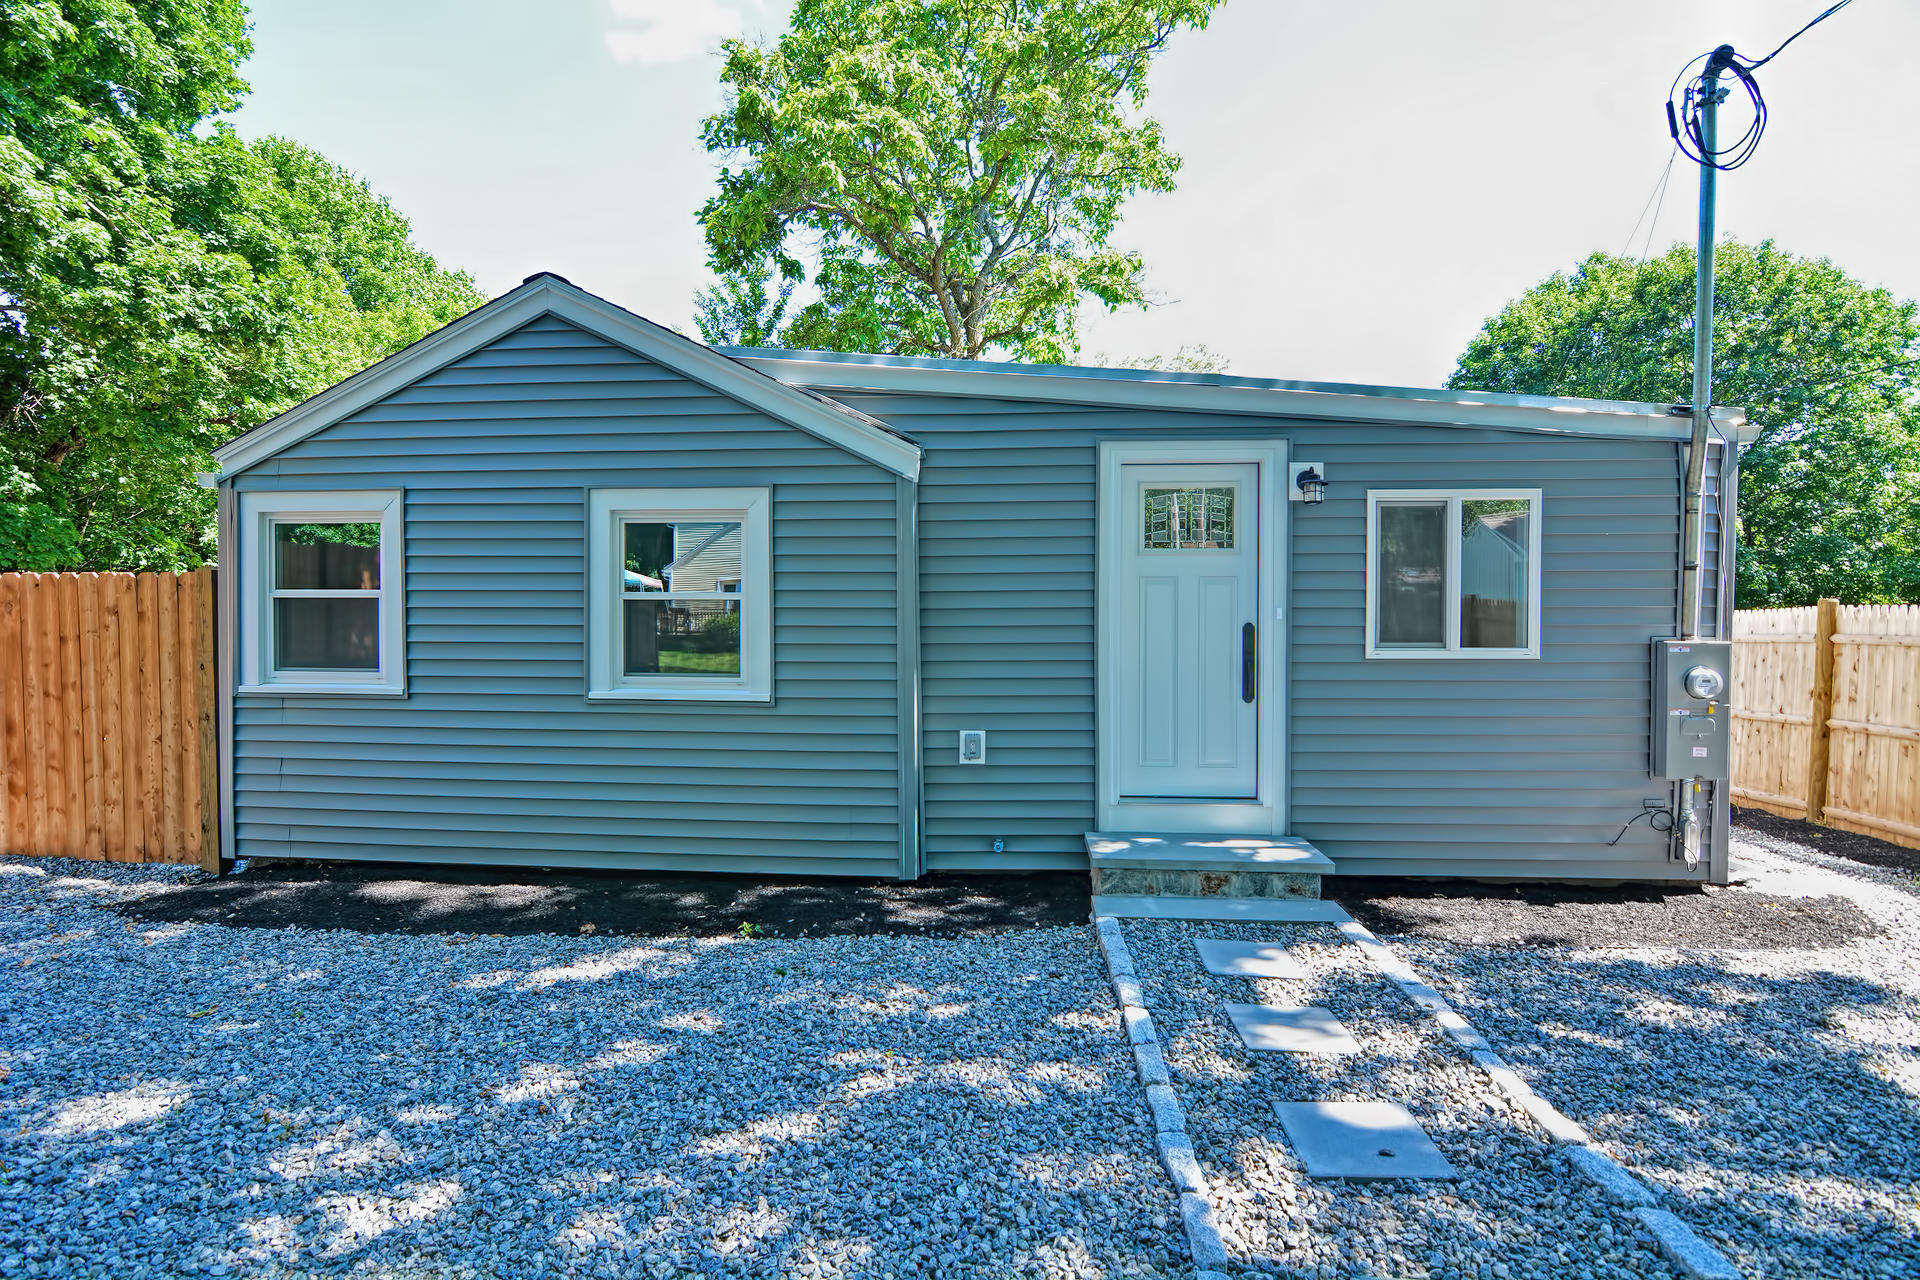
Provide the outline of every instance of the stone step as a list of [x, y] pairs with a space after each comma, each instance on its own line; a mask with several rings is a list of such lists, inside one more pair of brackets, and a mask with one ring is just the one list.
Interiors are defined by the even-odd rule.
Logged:
[[1305, 840], [1293, 837], [1209, 833], [1183, 834], [1088, 833], [1084, 836], [1096, 895], [1159, 895], [1261, 899], [1311, 899], [1319, 897], [1321, 875], [1334, 871], [1333, 863]]
[[1095, 868], [1136, 869], [1171, 869], [1230, 872], [1249, 871], [1310, 871], [1331, 875], [1335, 865], [1315, 847], [1300, 837], [1216, 834], [1137, 834], [1088, 832], [1084, 835], [1090, 861]]
[[1092, 915], [1142, 919], [1193, 919], [1198, 920], [1344, 924], [1352, 918], [1337, 902], [1313, 899], [1193, 897], [1173, 895], [1093, 895]]

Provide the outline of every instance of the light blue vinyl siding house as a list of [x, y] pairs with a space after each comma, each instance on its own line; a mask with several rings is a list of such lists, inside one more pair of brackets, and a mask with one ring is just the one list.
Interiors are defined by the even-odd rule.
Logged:
[[[546, 275], [220, 449], [224, 847], [227, 854], [913, 878], [926, 872], [1084, 868], [1088, 831], [1204, 831], [1302, 837], [1347, 873], [1649, 879], [1724, 878], [1726, 805], [1716, 799], [1706, 858], [1688, 873], [1644, 822], [1608, 843], [1667, 783], [1648, 778], [1648, 640], [1675, 630], [1684, 421], [1655, 406], [1327, 386], [1236, 378], [700, 347]], [[1725, 631], [1730, 565], [1717, 551], [1732, 502], [1727, 450], [1715, 448], [1705, 616]], [[1324, 503], [1305, 504], [1294, 477], [1309, 465], [1328, 481]], [[962, 763], [960, 731], [985, 730], [984, 761]]]

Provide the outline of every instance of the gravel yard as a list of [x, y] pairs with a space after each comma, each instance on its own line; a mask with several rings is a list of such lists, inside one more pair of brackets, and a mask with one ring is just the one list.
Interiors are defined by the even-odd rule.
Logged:
[[[209, 884], [180, 869], [0, 859], [0, 1275], [167, 1276], [1192, 1276], [1187, 1246], [1092, 930], [1056, 922], [1046, 886], [854, 886], [850, 908], [817, 886], [596, 886], [574, 879], [359, 876], [309, 898], [310, 871], [275, 869]], [[1736, 886], [1716, 893], [1336, 882], [1328, 887], [1404, 955], [1534, 1084], [1751, 1277], [1920, 1277], [1920, 886], [1894, 856], [1842, 859], [1752, 828], [1737, 832]], [[1232, 1277], [1661, 1277], [1674, 1274], [1638, 1221], [1581, 1179], [1450, 1040], [1330, 926], [1123, 922], [1230, 1255]], [[1288, 1098], [1404, 1102], [1460, 1173], [1450, 1182], [1334, 1183], [1307, 1180], [1270, 1107]], [[1226, 1001], [1325, 1004], [1360, 1040], [1357, 1057], [1249, 1053], [1225, 1017]], [[1198, 963], [1193, 937], [1283, 940], [1310, 971], [1306, 983], [1214, 977]], [[360, 932], [313, 927], [334, 912]]]
[[182, 870], [12, 859], [0, 865], [0, 1274], [11, 1276], [333, 1275], [451, 1277], [739, 1275], [826, 1276], [1187, 1276], [1192, 1268], [1099, 954], [1087, 926], [1024, 929], [981, 937], [844, 936], [809, 939], [375, 934], [136, 921], [119, 912], [181, 885]]
[[[1529, 1277], [1671, 1275], [1650, 1237], [1570, 1170], [1476, 1066], [1332, 927], [1126, 920], [1122, 926], [1165, 1054], [1234, 1267], [1239, 1275]], [[1395, 1101], [1407, 1105], [1461, 1175], [1455, 1182], [1341, 1183], [1309, 1180], [1281, 1134], [1271, 1103], [1284, 1100]], [[1227, 1001], [1323, 1004], [1353, 1032], [1363, 1052], [1344, 1057], [1249, 1052], [1223, 1013]], [[1201, 967], [1191, 939], [1205, 937], [1282, 941], [1310, 972], [1308, 982], [1212, 976]]]
[[[1473, 921], [1455, 920], [1452, 940], [1426, 936], [1387, 937], [1532, 1084], [1663, 1195], [1666, 1203], [1751, 1277], [1920, 1277], [1920, 888], [1910, 874], [1825, 855], [1777, 835], [1736, 828], [1735, 887], [1694, 899], [1729, 917], [1776, 916], [1783, 924], [1771, 941], [1698, 946], [1689, 931], [1661, 929], [1669, 914], [1656, 907], [1638, 944], [1565, 947], [1475, 944], [1460, 935]], [[1873, 925], [1867, 937], [1850, 928], [1809, 928], [1808, 921], [1845, 922], [1858, 916]], [[1521, 933], [1546, 926], [1521, 921]]]

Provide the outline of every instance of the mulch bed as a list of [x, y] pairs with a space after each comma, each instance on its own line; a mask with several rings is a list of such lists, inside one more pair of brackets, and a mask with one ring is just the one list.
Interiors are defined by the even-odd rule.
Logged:
[[1836, 946], [1883, 930], [1846, 898], [1785, 898], [1733, 888], [1717, 890], [1644, 885], [1515, 884], [1505, 885], [1379, 877], [1338, 877], [1328, 881], [1326, 894], [1340, 902], [1357, 920], [1381, 935], [1413, 936], [1464, 944], [1583, 948], [1690, 947], [1754, 950], [1798, 950]]
[[[1593, 948], [1660, 946], [1766, 950], [1800, 950], [1836, 946], [1884, 931], [1845, 897], [1790, 898], [1752, 892], [1736, 885], [1723, 889], [1666, 885], [1496, 884], [1378, 877], [1339, 877], [1328, 880], [1326, 892], [1375, 932], [1469, 944]], [[1796, 843], [1825, 854], [1909, 874], [1920, 874], [1920, 853], [1865, 836], [1783, 818], [1759, 810], [1735, 808], [1733, 834]]]
[[1778, 816], [1764, 810], [1735, 807], [1733, 820], [1735, 824], [1763, 835], [1803, 845], [1825, 854], [1877, 867], [1895, 870], [1908, 875], [1920, 876], [1920, 849], [1905, 848], [1870, 836]]
[[1043, 926], [1083, 925], [1090, 915], [1089, 878], [1084, 872], [938, 876], [914, 883], [720, 875], [545, 870], [373, 863], [256, 862], [236, 874], [171, 887], [116, 909], [130, 918], [153, 923], [208, 923], [239, 927], [333, 929], [367, 933], [446, 934], [730, 935], [745, 932], [768, 937], [844, 935], [970, 936]]
[[[1035, 927], [1083, 925], [1091, 909], [1085, 872], [935, 876], [917, 883], [346, 862], [327, 863], [256, 860], [238, 874], [170, 887], [117, 909], [130, 918], [156, 923], [199, 922], [241, 927], [338, 929], [366, 933], [590, 934], [719, 936], [747, 931], [770, 937], [843, 935], [968, 936]], [[1839, 945], [1881, 931], [1859, 908], [1843, 898], [1808, 899], [1664, 885], [1501, 884], [1379, 877], [1332, 877], [1324, 891], [1375, 932], [1471, 944], [1605, 948], [1652, 946], [1798, 950]], [[1735, 810], [1736, 827], [1869, 865], [1920, 876], [1920, 851], [1747, 808]]]

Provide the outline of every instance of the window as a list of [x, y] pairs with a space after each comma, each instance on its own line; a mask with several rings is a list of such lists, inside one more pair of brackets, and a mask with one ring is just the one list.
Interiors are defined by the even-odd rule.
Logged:
[[771, 700], [771, 600], [770, 491], [765, 489], [598, 490], [589, 496], [589, 696], [594, 699], [760, 701]]
[[243, 590], [241, 665], [241, 692], [399, 694], [405, 693], [401, 493], [383, 492], [250, 492], [240, 494], [240, 556]]
[[1366, 653], [1369, 658], [1448, 657], [1505, 658], [1539, 656], [1541, 497], [1539, 490], [1470, 490], [1462, 491], [1369, 491], [1368, 501]]
[[1232, 549], [1234, 545], [1234, 511], [1236, 488], [1230, 485], [1180, 487], [1146, 487], [1142, 489], [1143, 515], [1142, 550]]

